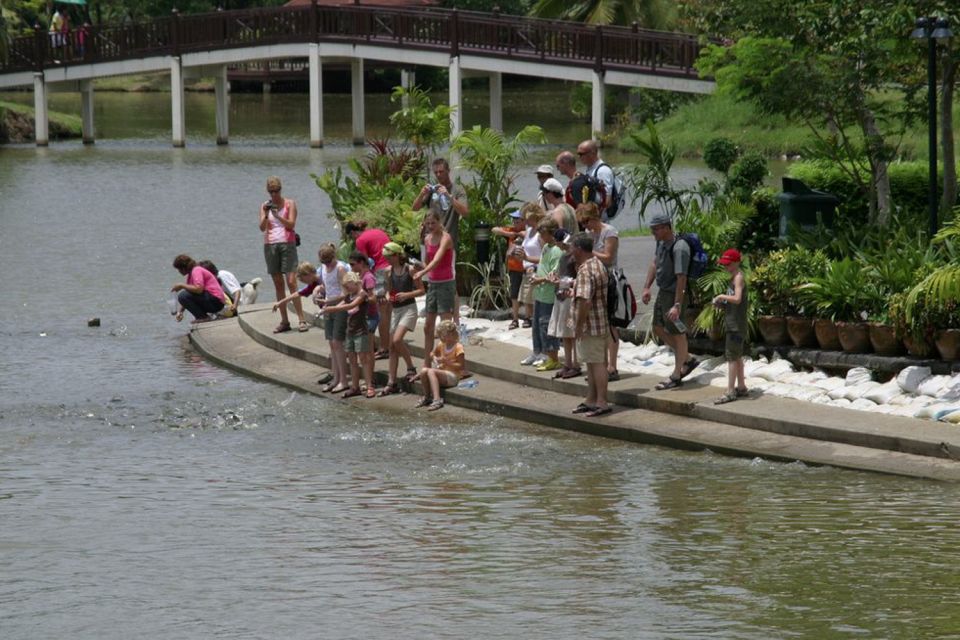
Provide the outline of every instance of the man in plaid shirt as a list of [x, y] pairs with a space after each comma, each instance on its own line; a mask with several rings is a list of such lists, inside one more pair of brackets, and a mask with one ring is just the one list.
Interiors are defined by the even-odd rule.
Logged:
[[587, 233], [577, 233], [572, 240], [572, 253], [577, 266], [577, 273], [574, 289], [575, 310], [574, 318], [578, 357], [588, 368], [588, 389], [586, 399], [572, 412], [587, 417], [600, 417], [612, 412], [607, 401], [608, 374], [607, 369], [607, 342], [610, 330], [607, 314], [607, 296], [608, 276], [606, 268], [600, 260], [593, 255], [593, 238]]

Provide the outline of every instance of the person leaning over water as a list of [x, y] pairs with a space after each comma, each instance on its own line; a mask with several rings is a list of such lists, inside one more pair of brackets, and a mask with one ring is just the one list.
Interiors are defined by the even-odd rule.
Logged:
[[657, 390], [671, 389], [681, 386], [683, 380], [699, 363], [695, 358], [689, 357], [688, 341], [685, 331], [678, 327], [688, 301], [688, 268], [691, 257], [691, 248], [687, 242], [674, 234], [670, 215], [659, 213], [650, 220], [650, 229], [657, 242], [655, 257], [649, 268], [641, 299], [644, 304], [649, 304], [651, 297], [651, 287], [655, 279], [659, 289], [653, 311], [653, 329], [655, 334], [675, 352], [674, 372], [665, 380], [656, 385]]
[[[265, 183], [270, 199], [261, 205], [259, 212], [259, 229], [264, 232], [264, 253], [267, 269], [274, 283], [277, 301], [285, 297], [284, 281], [291, 294], [297, 291], [296, 271], [298, 263], [295, 228], [298, 213], [296, 202], [281, 196], [281, 181], [277, 176], [270, 176]], [[297, 296], [293, 302], [299, 321], [298, 331], [304, 332], [310, 329], [304, 319], [302, 304]], [[286, 306], [280, 307], [281, 323], [274, 329], [274, 333], [282, 333], [291, 329]]]
[[214, 275], [206, 269], [200, 266], [188, 255], [180, 254], [173, 260], [173, 267], [187, 278], [185, 283], [177, 283], [171, 288], [171, 292], [177, 293], [178, 302], [182, 308], [177, 313], [175, 317], [178, 323], [183, 320], [183, 309], [189, 311], [195, 318], [191, 324], [203, 323], [211, 320], [210, 315], [220, 312], [224, 308], [225, 298], [222, 288]]

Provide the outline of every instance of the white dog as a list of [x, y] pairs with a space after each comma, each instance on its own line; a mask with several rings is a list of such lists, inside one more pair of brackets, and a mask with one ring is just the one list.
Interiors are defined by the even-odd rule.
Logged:
[[262, 283], [262, 278], [257, 277], [243, 285], [241, 292], [240, 305], [243, 306], [254, 304], [258, 295], [258, 286]]

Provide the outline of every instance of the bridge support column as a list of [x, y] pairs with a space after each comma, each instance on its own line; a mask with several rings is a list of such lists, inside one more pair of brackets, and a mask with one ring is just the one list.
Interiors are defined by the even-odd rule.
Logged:
[[459, 55], [450, 58], [449, 69], [449, 106], [453, 109], [451, 115], [451, 129], [450, 134], [451, 140], [457, 137], [462, 130], [462, 81]]
[[322, 62], [319, 51], [319, 45], [315, 43], [310, 43], [308, 51], [309, 79], [310, 136], [310, 148], [323, 148], [323, 98], [322, 75]]
[[362, 58], [351, 60], [351, 69], [352, 104], [353, 114], [353, 145], [363, 145], [365, 142], [365, 122], [364, 99], [364, 62]]
[[215, 113], [215, 117], [218, 145], [227, 145], [229, 134], [229, 83], [227, 77], [227, 65], [222, 65], [217, 71], [215, 78], [215, 100], [216, 104]]
[[502, 73], [496, 72], [489, 76], [490, 123], [490, 128], [499, 131], [503, 132], [502, 90]]
[[[400, 81], [402, 89], [409, 91], [415, 84], [415, 73], [413, 69], [401, 69]], [[405, 109], [409, 107], [410, 102], [408, 96], [404, 95], [401, 100], [401, 107]]]
[[82, 141], [84, 145], [94, 144], [95, 140], [94, 115], [94, 93], [92, 80], [81, 80], [79, 84], [81, 103]]
[[184, 90], [183, 71], [180, 57], [174, 57], [171, 61], [171, 96], [172, 118], [172, 143], [174, 147], [185, 147], [185, 121]]
[[34, 73], [34, 80], [35, 136], [35, 142], [37, 146], [47, 146], [49, 141], [48, 103], [46, 82], [43, 73]]
[[603, 73], [594, 71], [593, 75], [592, 84], [592, 118], [591, 133], [592, 139], [596, 140], [602, 136], [604, 132], [605, 112], [605, 87]]

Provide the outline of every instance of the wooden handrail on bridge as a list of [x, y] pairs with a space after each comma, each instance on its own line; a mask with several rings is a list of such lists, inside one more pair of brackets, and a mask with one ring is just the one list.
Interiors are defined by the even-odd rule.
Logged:
[[666, 76], [696, 78], [698, 72], [692, 67], [701, 47], [693, 35], [620, 27], [597, 27], [571, 22], [433, 8], [393, 8], [364, 5], [325, 6], [309, 5], [168, 16], [138, 23], [105, 25], [70, 32], [62, 41], [45, 32], [13, 39], [6, 62], [0, 59], [0, 74], [64, 66], [271, 44], [318, 42], [336, 42], [448, 52], [452, 55], [470, 55], [528, 61], [542, 61], [605, 70], [643, 71]]

